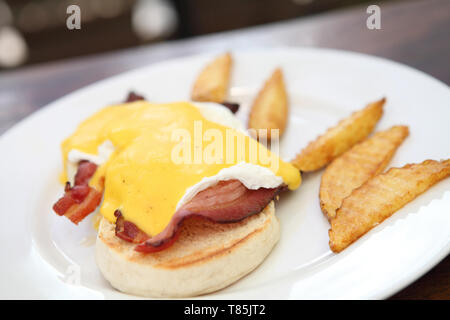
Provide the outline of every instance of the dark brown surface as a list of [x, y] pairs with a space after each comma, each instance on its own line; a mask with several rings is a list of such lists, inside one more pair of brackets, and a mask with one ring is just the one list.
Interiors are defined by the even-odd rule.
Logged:
[[418, 280], [403, 290], [391, 297], [391, 299], [403, 299], [401, 300], [410, 299], [433, 299], [446, 300], [450, 299], [450, 256], [448, 256], [434, 268]]
[[13, 14], [14, 25], [23, 35], [28, 46], [28, 54], [27, 65], [39, 63], [133, 47], [144, 44], [155, 43], [159, 40], [177, 39], [190, 37], [204, 34], [237, 29], [309, 15], [368, 2], [372, 0], [247, 0], [212, 1], [208, 0], [171, 0], [176, 9], [178, 17], [178, 24], [172, 32], [146, 40], [142, 39], [135, 33], [132, 23], [133, 12], [139, 7], [138, 0], [114, 0], [117, 5], [112, 6], [113, 10], [97, 10], [98, 2], [103, 0], [71, 0], [70, 4], [79, 5], [81, 13], [81, 30], [68, 31], [66, 25], [66, 19], [68, 15], [66, 11], [67, 4], [59, 0], [6, 0]]
[[[382, 30], [367, 30], [366, 25], [366, 7], [357, 7], [297, 20], [173, 42], [121, 51], [113, 53], [82, 58], [31, 67], [16, 71], [0, 73], [0, 134], [33, 111], [72, 91], [109, 76], [131, 69], [172, 58], [210, 51], [214, 51], [271, 46], [303, 46], [326, 47], [355, 51], [385, 57], [411, 66], [427, 73], [448, 84], [450, 83], [450, 69], [448, 61], [450, 54], [450, 0], [423, 0], [421, 1], [397, 1], [393, 3], [381, 3]], [[450, 299], [450, 256], [420, 279], [392, 297], [398, 299]]]
[[180, 31], [182, 36], [193, 36], [236, 29], [289, 19], [297, 18], [330, 10], [335, 9], [353, 6], [363, 3], [374, 3], [369, 0], [289, 0], [285, 1], [275, 0], [233, 0], [221, 1], [199, 0], [173, 0], [176, 5], [183, 14], [180, 16], [181, 20]]

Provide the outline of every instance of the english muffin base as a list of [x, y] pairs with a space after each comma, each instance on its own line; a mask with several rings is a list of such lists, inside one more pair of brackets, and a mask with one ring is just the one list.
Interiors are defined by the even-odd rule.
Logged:
[[139, 253], [134, 250], [135, 245], [122, 240], [115, 236], [115, 225], [103, 218], [100, 224], [99, 231], [96, 243], [96, 262], [102, 273], [112, 286], [122, 292], [140, 296], [165, 298], [174, 297], [186, 297], [204, 294], [218, 290], [227, 286], [241, 278], [256, 268], [268, 255], [279, 239], [280, 233], [279, 222], [275, 215], [273, 200], [261, 213], [253, 215], [239, 222], [231, 223], [217, 223], [197, 218], [186, 219], [180, 231], [180, 236], [172, 246], [159, 252], [147, 254]]

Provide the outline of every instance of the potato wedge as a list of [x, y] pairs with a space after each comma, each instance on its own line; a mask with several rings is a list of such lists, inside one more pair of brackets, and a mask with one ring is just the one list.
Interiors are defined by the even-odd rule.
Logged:
[[250, 112], [248, 126], [249, 129], [255, 129], [259, 139], [266, 131], [258, 132], [258, 129], [267, 129], [267, 135], [263, 138], [271, 139], [271, 129], [279, 129], [279, 136], [280, 138], [285, 129], [288, 116], [288, 100], [284, 82], [282, 70], [278, 67], [266, 82], [254, 101]]
[[354, 190], [351, 195], [344, 199], [341, 206], [336, 212], [336, 216], [331, 222], [331, 229], [329, 230], [330, 248], [335, 252], [340, 252], [370, 230], [436, 183], [450, 175], [450, 159], [441, 161], [427, 160], [419, 164], [408, 164], [401, 168], [392, 168], [385, 173], [380, 174], [370, 179], [360, 187]]
[[363, 109], [354, 113], [348, 118], [341, 121], [334, 127], [329, 129], [324, 135], [320, 136], [315, 140], [311, 142], [292, 160], [292, 164], [300, 170], [305, 172], [318, 170], [325, 166], [337, 157], [349, 149], [357, 143], [363, 140], [371, 133], [383, 112], [383, 106], [386, 100], [385, 98], [369, 104]]
[[409, 130], [407, 126], [395, 126], [387, 130], [378, 132], [371, 137], [357, 144], [336, 159], [328, 166], [322, 176], [319, 194], [321, 208], [323, 212], [330, 220], [334, 218], [337, 210], [341, 205], [343, 199], [350, 195], [353, 190], [360, 186], [370, 178], [384, 171], [395, 152], [399, 146], [409, 134]]
[[232, 64], [232, 57], [230, 53], [226, 53], [219, 56], [205, 67], [201, 72], [194, 83], [190, 98], [194, 101], [201, 101], [221, 103], [225, 101], [229, 84]]

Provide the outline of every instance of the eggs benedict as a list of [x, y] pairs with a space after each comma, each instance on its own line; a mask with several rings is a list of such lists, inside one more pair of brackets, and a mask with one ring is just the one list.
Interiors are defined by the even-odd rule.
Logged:
[[[283, 188], [293, 190], [299, 187], [301, 180], [299, 171], [245, 133], [241, 124], [228, 109], [218, 104], [185, 102], [154, 104], [139, 100], [131, 103], [106, 107], [81, 123], [72, 135], [62, 143], [62, 155], [65, 171], [62, 178], [66, 183], [64, 196], [54, 204], [54, 211], [76, 223], [98, 208], [102, 217], [96, 244], [96, 261], [105, 278], [117, 289], [132, 294], [160, 297], [192, 296], [217, 290], [239, 279], [260, 264], [279, 239], [279, 225], [274, 213], [273, 201]], [[230, 267], [223, 271], [224, 264]]]

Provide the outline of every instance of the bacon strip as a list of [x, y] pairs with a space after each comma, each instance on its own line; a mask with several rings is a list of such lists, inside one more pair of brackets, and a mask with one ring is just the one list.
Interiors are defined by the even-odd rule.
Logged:
[[263, 188], [255, 190], [248, 189], [238, 180], [220, 181], [217, 185], [200, 192], [188, 203], [183, 206], [175, 213], [170, 222], [162, 232], [134, 248], [139, 252], [148, 253], [162, 250], [172, 245], [178, 236], [180, 227], [186, 218], [192, 216], [196, 216], [220, 223], [237, 222], [253, 214], [261, 212], [276, 196], [281, 191], [282, 187], [269, 189]]
[[149, 237], [146, 233], [142, 231], [133, 223], [125, 220], [120, 210], [116, 210], [114, 213], [115, 217], [117, 218], [115, 232], [116, 236], [126, 241], [134, 243], [139, 244], [149, 239]]
[[88, 215], [95, 210], [101, 201], [102, 193], [93, 188], [88, 185], [89, 181], [94, 174], [97, 168], [97, 165], [88, 161], [80, 161], [77, 172], [75, 176], [74, 186], [72, 188], [69, 182], [66, 182], [65, 191], [64, 195], [54, 204], [53, 209], [60, 216], [64, 215], [74, 223], [77, 224], [81, 221]]
[[90, 192], [86, 196], [81, 203], [76, 203], [69, 208], [64, 214], [64, 215], [74, 223], [77, 224], [82, 221], [85, 217], [94, 211], [100, 203], [102, 198], [102, 193], [98, 191], [93, 188], [88, 187]]
[[127, 103], [141, 100], [145, 100], [145, 98], [143, 96], [138, 94], [133, 91], [130, 91], [125, 101]]
[[238, 103], [228, 102], [224, 101], [226, 102], [222, 102], [221, 104], [229, 109], [233, 114], [237, 112], [240, 106]]
[[97, 169], [97, 165], [94, 163], [85, 160], [79, 162], [77, 171], [75, 176], [74, 183], [75, 186], [84, 185], [88, 185], [88, 183], [91, 178], [95, 173]]

